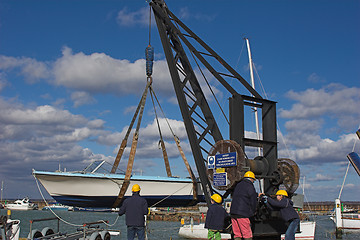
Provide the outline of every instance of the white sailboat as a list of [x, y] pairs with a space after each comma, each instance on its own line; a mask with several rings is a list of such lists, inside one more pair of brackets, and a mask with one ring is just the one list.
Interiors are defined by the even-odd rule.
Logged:
[[330, 217], [334, 222], [338, 231], [345, 231], [360, 230], [360, 213], [346, 213], [342, 212], [341, 203], [340, 199], [336, 199], [335, 202], [335, 214]]
[[[360, 229], [360, 213], [354, 213], [344, 212], [342, 207], [341, 200], [340, 200], [342, 192], [345, 182], [349, 168], [350, 164], [351, 163], [356, 171], [359, 175], [360, 177], [360, 170], [359, 172], [360, 164], [360, 159], [358, 154], [354, 152], [356, 142], [356, 138], [355, 140], [353, 150], [354, 151], [347, 155], [349, 161], [346, 172], [341, 189], [339, 195], [337, 199], [335, 199], [335, 211], [332, 216], [329, 217], [334, 221], [336, 225], [336, 229], [337, 233], [342, 233], [344, 230], [345, 232], [354, 230], [359, 231]], [[360, 140], [360, 128], [356, 133], [357, 133]]]

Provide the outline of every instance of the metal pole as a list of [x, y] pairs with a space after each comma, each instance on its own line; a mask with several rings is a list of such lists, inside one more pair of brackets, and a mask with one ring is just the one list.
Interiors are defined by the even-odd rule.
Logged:
[[[249, 61], [249, 65], [250, 71], [251, 83], [254, 90], [255, 88], [254, 78], [253, 71], [253, 65], [251, 53], [249, 40], [246, 38], [245, 38], [247, 45]], [[255, 122], [256, 124], [257, 139], [260, 140], [260, 136], [259, 125], [258, 116], [257, 107], [254, 107]], [[261, 156], [261, 149], [262, 148], [258, 147], [258, 155]]]

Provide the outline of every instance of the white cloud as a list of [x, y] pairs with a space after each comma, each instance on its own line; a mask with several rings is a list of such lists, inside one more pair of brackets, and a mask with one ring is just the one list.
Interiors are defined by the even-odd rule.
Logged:
[[[70, 48], [65, 47], [63, 50], [63, 56], [56, 61], [54, 65], [54, 74], [55, 76], [54, 83], [68, 88], [86, 92], [93, 94], [102, 93], [109, 93], [117, 95], [128, 94], [135, 94], [139, 95], [144, 89], [146, 84], [145, 63], [145, 59], [140, 59], [132, 63], [127, 60], [117, 60], [103, 53], [94, 53], [90, 55], [86, 55], [82, 52], [74, 54]], [[154, 66], [154, 71], [155, 79], [153, 84], [155, 88], [163, 93], [168, 93], [172, 87], [167, 66], [165, 61], [155, 61]]]
[[331, 176], [325, 175], [323, 175], [319, 173], [317, 173], [314, 178], [311, 178], [308, 180], [313, 181], [331, 181], [335, 179]]
[[295, 133], [289, 136], [286, 136], [287, 147], [289, 147], [292, 149], [285, 149], [286, 146], [280, 145], [280, 149], [279, 155], [288, 157], [292, 158], [297, 161], [298, 164], [318, 164], [333, 163], [343, 161], [347, 162], [346, 156], [351, 150], [356, 139], [356, 135], [353, 133], [341, 135], [335, 140], [326, 138], [322, 138], [318, 135], [309, 133], [307, 135], [306, 133], [297, 135]]
[[[118, 24], [122, 26], [132, 26], [138, 24], [146, 26], [150, 25], [149, 24], [149, 8], [145, 7], [133, 12], [130, 12], [127, 7], [126, 7], [119, 11], [116, 19]], [[154, 23], [154, 21], [151, 22]]]
[[[339, 84], [330, 84], [325, 87], [318, 90], [312, 89], [308, 89], [302, 92], [296, 92], [292, 90], [287, 93], [287, 97], [297, 102], [293, 105], [292, 109], [288, 110], [280, 109], [280, 117], [300, 119], [305, 118], [315, 118], [320, 116], [324, 114], [334, 114], [337, 116], [333, 116], [340, 119], [343, 115], [350, 114], [355, 114], [354, 106], [357, 106], [360, 101], [360, 88], [353, 87], [351, 88], [346, 87]], [[360, 115], [358, 112], [357, 116], [359, 117]]]
[[313, 73], [311, 74], [310, 74], [307, 80], [310, 82], [315, 83], [322, 83], [326, 81], [320, 77], [317, 73]]
[[11, 57], [0, 55], [0, 69], [4, 71], [10, 71], [20, 69], [19, 73], [18, 74], [22, 75], [28, 83], [34, 83], [40, 80], [41, 79], [45, 79], [49, 77], [50, 76], [49, 69], [49, 68], [46, 63], [37, 61], [37, 60], [31, 58], [25, 57]]
[[[74, 126], [85, 122], [85, 120], [82, 116], [76, 115], [71, 114], [68, 110], [60, 110], [48, 105], [39, 106], [34, 109], [28, 109], [21, 107], [13, 109], [8, 108], [9, 104], [5, 104], [0, 106], [2, 113], [0, 117], [0, 122], [3, 123], [15, 125], [37, 125], [41, 126], [51, 124], [67, 123], [68, 124]], [[0, 104], [5, 102], [1, 101]]]
[[89, 93], [82, 91], [76, 91], [71, 94], [71, 99], [73, 100], [75, 108], [86, 104], [90, 104], [96, 102], [96, 101]]
[[213, 21], [216, 17], [216, 15], [212, 15], [206, 14], [199, 12], [193, 13], [195, 12], [190, 12], [189, 8], [188, 7], [184, 7], [179, 9], [179, 13], [175, 15], [177, 15], [179, 19], [185, 20], [189, 20], [194, 19], [198, 21], [200, 20], [204, 21], [209, 22]]

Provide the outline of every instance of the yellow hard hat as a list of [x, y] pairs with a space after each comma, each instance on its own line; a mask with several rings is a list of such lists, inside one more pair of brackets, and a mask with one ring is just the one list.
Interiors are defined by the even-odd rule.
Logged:
[[256, 179], [255, 176], [255, 174], [251, 171], [247, 171], [244, 175], [245, 178], [249, 178]]
[[139, 185], [138, 184], [134, 184], [132, 188], [132, 192], [137, 192], [141, 190]]
[[288, 193], [284, 190], [278, 190], [276, 193], [276, 195], [282, 195], [288, 197]]
[[211, 197], [211, 199], [215, 201], [217, 203], [221, 203], [222, 201], [222, 197], [218, 194], [213, 194]]

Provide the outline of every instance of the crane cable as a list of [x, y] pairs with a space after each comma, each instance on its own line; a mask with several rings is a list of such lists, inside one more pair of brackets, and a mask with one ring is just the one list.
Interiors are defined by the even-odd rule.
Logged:
[[[213, 90], [208, 81], [199, 64], [194, 55], [192, 51], [190, 51], [191, 55], [195, 62], [204, 80], [213, 96], [221, 112], [228, 124], [230, 124], [230, 123], [224, 112], [224, 111], [221, 105], [216, 97], [215, 92], [214, 94]], [[175, 25], [180, 32], [180, 27], [178, 25], [176, 21], [175, 24]]]
[[224, 111], [219, 102], [214, 92], [205, 75], [199, 65], [199, 64], [194, 55], [192, 51], [191, 54], [200, 72], [201, 72], [202, 76], [214, 98], [224, 117], [227, 123], [230, 124], [230, 123], [224, 112]]

